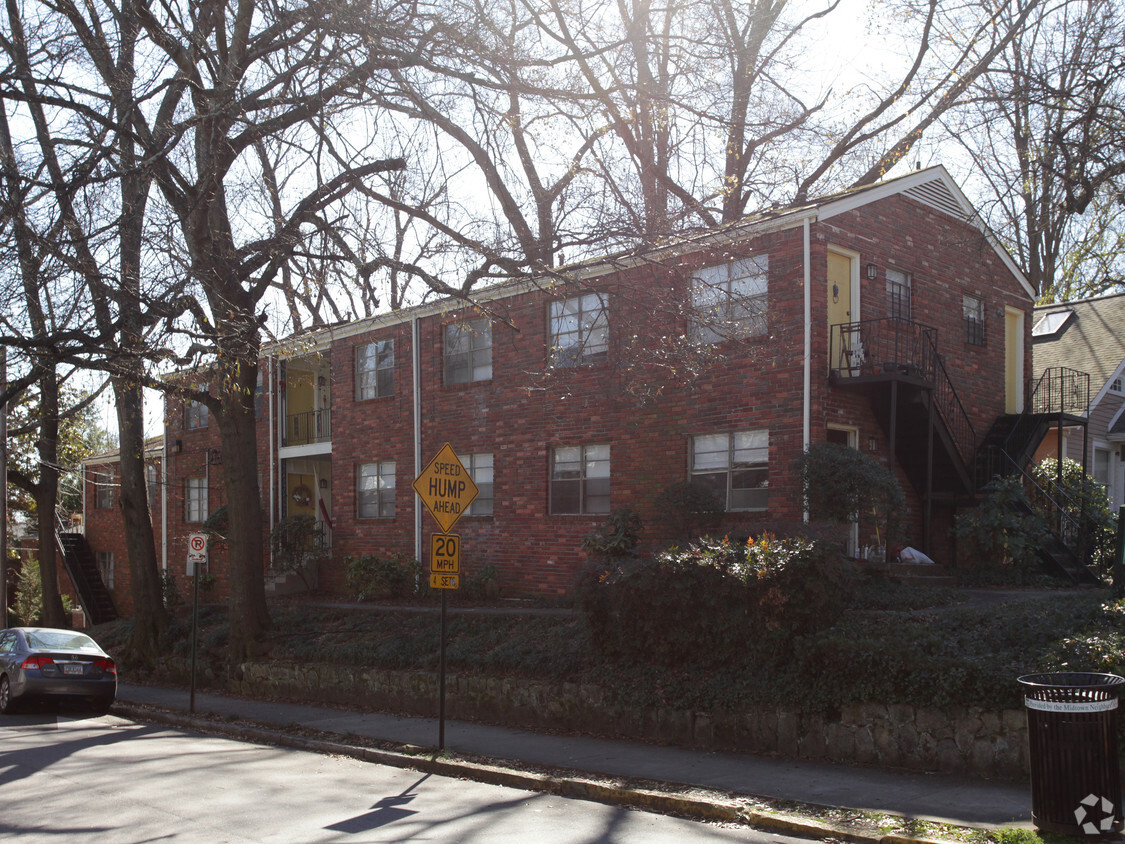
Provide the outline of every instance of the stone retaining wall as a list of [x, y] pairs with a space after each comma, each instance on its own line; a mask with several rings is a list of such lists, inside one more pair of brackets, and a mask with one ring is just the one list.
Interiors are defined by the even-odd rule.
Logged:
[[[950, 711], [904, 705], [862, 704], [843, 707], [837, 719], [779, 709], [713, 714], [667, 709], [639, 712], [611, 705], [599, 687], [574, 683], [548, 684], [511, 679], [447, 674], [446, 717], [529, 728], [573, 730], [707, 749], [775, 753], [793, 758], [862, 763], [946, 773], [970, 773], [987, 776], [1024, 777], [1028, 770], [1026, 718], [1022, 710], [989, 711], [970, 707]], [[231, 681], [232, 690], [251, 696], [330, 702], [433, 717], [437, 712], [438, 674], [355, 669], [327, 664], [293, 665], [247, 663], [241, 666], [241, 680]]]

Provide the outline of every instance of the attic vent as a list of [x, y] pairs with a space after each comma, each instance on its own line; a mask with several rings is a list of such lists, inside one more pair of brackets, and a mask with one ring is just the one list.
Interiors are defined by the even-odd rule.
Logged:
[[907, 196], [934, 209], [959, 219], [966, 219], [965, 211], [957, 199], [944, 182], [938, 179], [934, 179], [904, 191]]

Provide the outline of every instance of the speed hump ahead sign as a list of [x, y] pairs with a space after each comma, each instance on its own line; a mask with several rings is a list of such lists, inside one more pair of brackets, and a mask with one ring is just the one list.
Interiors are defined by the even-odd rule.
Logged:
[[450, 445], [446, 443], [413, 482], [413, 488], [426, 508], [437, 522], [443, 533], [448, 533], [478, 495], [479, 490]]

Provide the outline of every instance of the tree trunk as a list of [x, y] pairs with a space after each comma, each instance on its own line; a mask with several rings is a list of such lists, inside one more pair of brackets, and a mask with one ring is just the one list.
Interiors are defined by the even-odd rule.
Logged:
[[230, 632], [229, 651], [231, 669], [262, 652], [261, 636], [271, 627], [265, 598], [263, 541], [263, 523], [258, 475], [256, 423], [254, 408], [254, 394], [257, 376], [257, 363], [254, 357], [249, 363], [245, 359], [228, 374], [221, 397], [221, 410], [218, 421], [222, 444], [223, 475], [226, 486], [229, 523], [228, 539]]
[[133, 629], [126, 653], [131, 665], [148, 665], [159, 655], [161, 639], [167, 627], [167, 616], [164, 608], [155, 541], [148, 501], [144, 456], [143, 401], [139, 378], [114, 377], [113, 382], [117, 405], [117, 414], [120, 436], [120, 501], [128, 559], [133, 610]]
[[58, 387], [56, 372], [53, 366], [47, 366], [40, 379], [41, 405], [41, 418], [37, 448], [40, 460], [36, 505], [38, 514], [40, 579], [42, 587], [42, 624], [48, 627], [69, 627], [69, 619], [64, 612], [60, 597], [57, 570], [55, 509], [57, 501], [58, 467], [57, 445], [59, 428]]

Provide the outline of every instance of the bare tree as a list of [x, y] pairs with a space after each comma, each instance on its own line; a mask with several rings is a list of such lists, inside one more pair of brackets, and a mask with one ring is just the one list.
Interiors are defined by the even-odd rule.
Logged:
[[1120, 284], [1125, 183], [1125, 12], [1115, 0], [1065, 0], [1040, 10], [1028, 28], [1008, 46], [997, 69], [974, 84], [972, 101], [947, 120], [952, 135], [967, 147], [973, 174], [996, 198], [988, 209], [991, 223], [1004, 238], [1045, 301], [1093, 295]]

